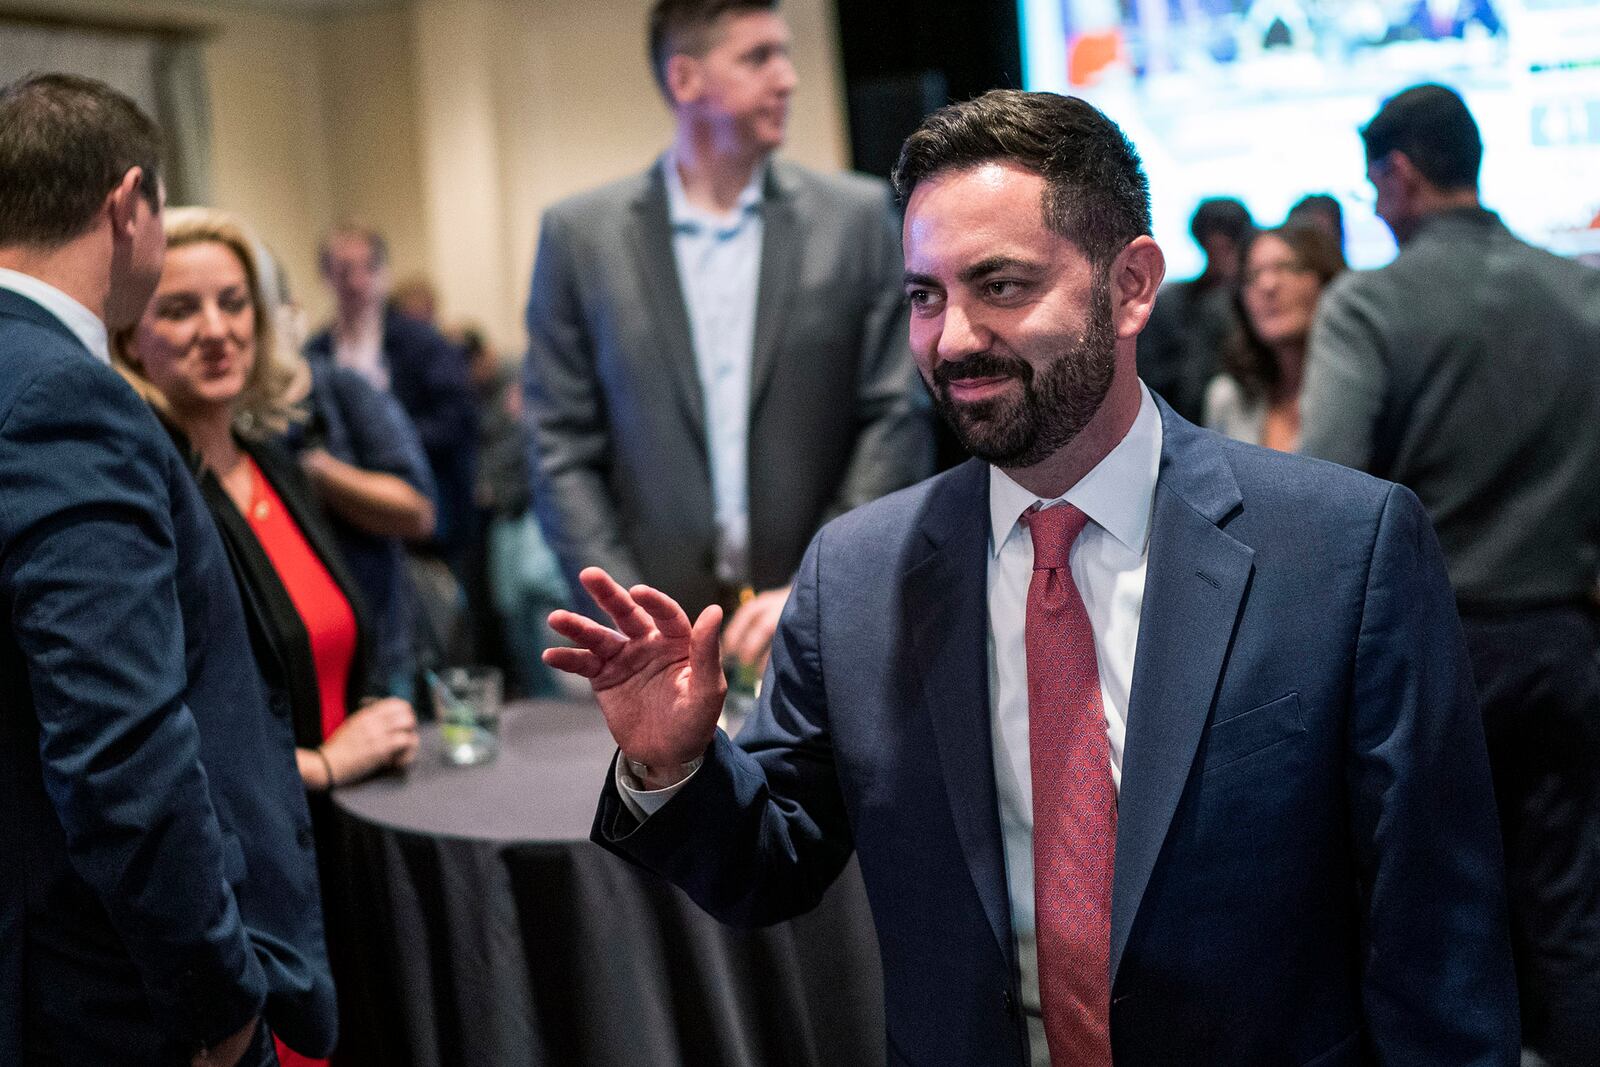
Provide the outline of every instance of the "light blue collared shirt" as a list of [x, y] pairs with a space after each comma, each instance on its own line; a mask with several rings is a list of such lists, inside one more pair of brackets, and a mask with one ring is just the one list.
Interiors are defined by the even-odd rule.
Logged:
[[110, 359], [107, 330], [102, 320], [86, 307], [60, 289], [30, 275], [5, 268], [0, 268], [0, 287], [13, 292], [39, 305], [61, 322], [96, 358], [109, 365]]
[[722, 217], [690, 204], [672, 152], [661, 157], [675, 258], [688, 317], [704, 405], [717, 538], [717, 577], [732, 586], [746, 583], [749, 536], [747, 466], [754, 333], [764, 228], [761, 206], [766, 167], [759, 167], [739, 196], [735, 211]]

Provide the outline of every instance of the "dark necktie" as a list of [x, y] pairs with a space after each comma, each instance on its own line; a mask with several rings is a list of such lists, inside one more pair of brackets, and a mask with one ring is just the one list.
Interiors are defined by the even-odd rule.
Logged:
[[1053, 1067], [1110, 1067], [1110, 917], [1117, 806], [1093, 635], [1086, 609], [1070, 572], [1069, 551], [1088, 518], [1072, 505], [1062, 504], [1022, 515], [1034, 545], [1034, 570], [1027, 599], [1025, 631], [1033, 804], [1036, 925], [1041, 1005]]

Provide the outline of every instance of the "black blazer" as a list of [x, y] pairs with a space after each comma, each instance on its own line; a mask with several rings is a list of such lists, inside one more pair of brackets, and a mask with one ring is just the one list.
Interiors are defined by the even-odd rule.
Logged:
[[[168, 426], [180, 451], [186, 456], [223, 541], [243, 603], [255, 655], [274, 702], [287, 700], [298, 746], [312, 749], [323, 742], [319, 685], [309, 635], [282, 582], [256, 536], [213, 473], [205, 467], [179, 430]], [[255, 462], [350, 605], [357, 622], [356, 650], [347, 682], [346, 703], [349, 708], [380, 692], [370, 675], [369, 627], [359, 589], [345, 566], [334, 536], [292, 454], [276, 443], [239, 437], [238, 444]]]

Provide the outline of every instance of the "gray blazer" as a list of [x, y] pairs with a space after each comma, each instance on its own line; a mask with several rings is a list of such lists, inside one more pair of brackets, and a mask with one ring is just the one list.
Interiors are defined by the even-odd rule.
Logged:
[[[533, 428], [535, 508], [582, 610], [593, 610], [574, 578], [583, 566], [602, 565], [624, 584], [645, 581], [679, 600], [691, 612], [725, 597], [714, 573], [715, 529], [703, 405], [689, 323], [675, 262], [663, 176], [660, 166], [552, 206], [543, 219], [528, 308], [527, 401]], [[768, 171], [752, 372], [748, 470], [750, 580], [757, 589], [788, 584], [811, 537], [826, 519], [932, 473], [931, 424], [909, 351], [897, 220], [883, 182], [854, 175], [826, 175], [776, 161]]]
[[1466, 607], [1484, 610], [1512, 609], [1586, 598], [1600, 559], [1600, 272], [1531, 247], [1513, 236], [1492, 212], [1471, 208], [1430, 215], [1393, 263], [1378, 271], [1352, 273], [1335, 281], [1322, 297], [1309, 346], [1301, 450], [1405, 484], [1418, 495], [1435, 525], [1458, 597]]

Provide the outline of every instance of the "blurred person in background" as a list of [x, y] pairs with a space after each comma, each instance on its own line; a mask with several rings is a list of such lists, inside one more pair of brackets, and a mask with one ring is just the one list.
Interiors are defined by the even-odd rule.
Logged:
[[[399, 314], [420, 323], [437, 328], [438, 307], [439, 301], [436, 288], [424, 275], [411, 275], [396, 285], [389, 299], [390, 306]], [[464, 353], [470, 362], [470, 353]]]
[[[434, 530], [436, 491], [428, 462], [412, 422], [393, 395], [375, 387], [357, 371], [326, 361], [308, 361], [312, 377], [305, 421], [292, 421], [282, 433], [281, 441], [302, 459], [302, 468], [318, 496], [341, 555], [367, 606], [372, 680], [383, 692], [409, 700], [415, 695], [419, 643], [417, 594], [407, 569], [406, 544], [426, 542]], [[283, 323], [283, 342], [298, 351], [302, 341], [301, 316], [282, 272], [272, 256], [262, 257], [263, 290], [276, 295]]]
[[1236, 295], [1236, 327], [1223, 352], [1223, 372], [1213, 378], [1207, 389], [1204, 424], [1233, 438], [1283, 451], [1296, 451], [1300, 434], [1300, 396], [1305, 355], [1317, 304], [1325, 286], [1347, 268], [1338, 247], [1326, 232], [1306, 225], [1288, 225], [1254, 234], [1245, 242], [1242, 271]]
[[1233, 298], [1244, 243], [1256, 227], [1246, 205], [1231, 196], [1202, 200], [1191, 219], [1191, 234], [1205, 254], [1205, 267], [1196, 278], [1163, 285], [1149, 323], [1138, 339], [1138, 362], [1141, 378], [1187, 420], [1201, 422], [1206, 386], [1218, 369], [1222, 351], [1235, 326]]
[[555, 556], [546, 543], [531, 505], [531, 478], [529, 468], [530, 432], [524, 417], [520, 364], [502, 360], [480, 329], [471, 326], [462, 332], [469, 371], [480, 405], [479, 465], [475, 496], [483, 544], [480, 558], [483, 586], [480, 597], [469, 596], [469, 602], [481, 603], [489, 617], [479, 621], [479, 659], [506, 667], [514, 692], [524, 696], [552, 696], [561, 691], [555, 673], [542, 662], [542, 650], [556, 642], [545, 621], [552, 611], [569, 605], [571, 598]]
[[1344, 255], [1345, 241], [1343, 221], [1343, 212], [1338, 200], [1329, 193], [1307, 194], [1291, 207], [1285, 218], [1285, 225], [1305, 225], [1321, 230], [1333, 242], [1342, 259]]
[[46, 73], [0, 89], [0, 555], [0, 782], [0, 1064], [39, 1065], [117, 1064], [132, 1067], [263, 1065], [275, 1062], [269, 1028], [316, 1052], [334, 1044], [335, 1016], [304, 794], [294, 770], [290, 724], [273, 710], [249, 656], [246, 622], [221, 541], [178, 454], [148, 410], [109, 367], [108, 332], [137, 322], [163, 268], [161, 133], [133, 102], [97, 80]]
[[896, 213], [886, 184], [857, 174], [825, 175], [773, 157], [784, 141], [796, 78], [789, 31], [773, 0], [658, 0], [649, 18], [649, 54], [658, 87], [673, 112], [673, 143], [644, 173], [558, 203], [544, 215], [528, 306], [527, 402], [535, 434], [532, 465], [539, 519], [582, 611], [597, 610], [575, 579], [580, 567], [598, 563], [624, 583], [649, 582], [694, 611], [714, 602], [727, 607], [726, 652], [745, 665], [763, 662], [806, 542], [826, 519], [932, 473], [932, 434], [908, 346]]
[[1600, 663], [1592, 591], [1600, 549], [1600, 273], [1533, 247], [1515, 237], [1477, 195], [1483, 145], [1477, 125], [1459, 94], [1441, 85], [1419, 85], [1388, 99], [1362, 132], [1377, 209], [1400, 245], [1399, 257], [1381, 270], [1351, 273], [1328, 288], [1312, 333], [1303, 401], [1302, 451], [1395, 480], [1416, 492], [1438, 532], [1472, 656], [1504, 840], [1525, 1045], [1557, 1067], [1593, 1063], [1600, 1044]]
[[[222, 538], [244, 603], [255, 656], [275, 706], [286, 709], [295, 729], [297, 764], [311, 803], [329, 925], [329, 948], [337, 977], [345, 949], [338, 930], [340, 845], [331, 832], [329, 790], [411, 762], [418, 748], [415, 716], [407, 701], [374, 696], [360, 599], [321, 515], [301, 464], [315, 469], [316, 458], [297, 459], [272, 440], [296, 415], [295, 403], [310, 385], [307, 365], [278, 335], [279, 314], [263, 285], [260, 247], [241, 221], [221, 211], [184, 207], [166, 213], [167, 250], [155, 294], [138, 323], [114, 337], [114, 361], [164, 420], [190, 467]], [[280, 1044], [284, 1064], [317, 1063]]]
[[443, 558], [458, 575], [471, 540], [472, 495], [477, 439], [476, 411], [463, 353], [434, 327], [399, 313], [389, 303], [391, 279], [387, 244], [380, 233], [368, 227], [346, 223], [335, 228], [323, 241], [320, 256], [321, 270], [336, 299], [336, 320], [307, 343], [305, 353], [312, 363], [350, 368], [376, 388], [393, 394], [412, 421], [423, 446], [437, 491], [437, 512], [433, 538]]

